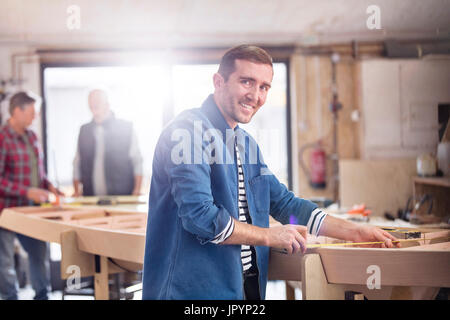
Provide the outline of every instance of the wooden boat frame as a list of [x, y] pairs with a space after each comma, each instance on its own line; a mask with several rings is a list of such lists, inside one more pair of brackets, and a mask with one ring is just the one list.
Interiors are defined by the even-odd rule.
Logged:
[[[269, 268], [269, 280], [297, 281], [302, 290], [303, 299], [347, 299], [352, 292], [353, 298], [386, 299], [434, 299], [440, 287], [450, 287], [450, 230], [420, 230], [420, 236], [417, 240], [403, 243], [404, 248], [396, 249], [341, 247], [327, 246], [328, 243], [336, 242], [336, 239], [321, 237], [307, 239], [311, 242], [320, 243], [322, 247], [309, 249], [306, 254], [287, 255], [276, 250], [271, 249]], [[0, 227], [8, 229], [43, 241], [61, 244], [62, 257], [61, 262], [61, 278], [68, 279], [72, 274], [66, 271], [73, 265], [80, 267], [80, 277], [95, 276], [95, 299], [109, 299], [108, 274], [129, 270], [136, 271], [142, 269], [145, 247], [145, 233], [147, 221], [147, 214], [128, 210], [108, 209], [97, 206], [88, 207], [63, 206], [59, 207], [18, 207], [4, 209], [0, 216]], [[372, 265], [381, 269], [380, 288], [370, 290], [368, 283], [368, 269]]]

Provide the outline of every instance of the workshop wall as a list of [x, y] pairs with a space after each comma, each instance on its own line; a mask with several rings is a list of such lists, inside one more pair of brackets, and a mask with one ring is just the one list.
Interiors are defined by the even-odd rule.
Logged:
[[[321, 139], [327, 156], [327, 164], [326, 168], [327, 182], [325, 189], [313, 189], [310, 185], [307, 177], [299, 165], [298, 172], [298, 192], [303, 197], [320, 197], [333, 198], [332, 179], [332, 161], [330, 157], [333, 145], [333, 115], [329, 108], [332, 97], [332, 63], [329, 55], [313, 55], [303, 56], [297, 55], [292, 61], [295, 79], [294, 84], [296, 92], [297, 132], [297, 150], [301, 149], [304, 145]], [[343, 106], [338, 115], [338, 154], [340, 159], [359, 159], [359, 123], [352, 120], [352, 112], [358, 112], [358, 106], [355, 95], [355, 64], [352, 57], [341, 57], [336, 67], [336, 80], [338, 99]], [[309, 166], [309, 159], [311, 151], [307, 149], [303, 155], [303, 160], [306, 166]], [[298, 155], [292, 157], [298, 161]]]
[[[338, 114], [338, 128], [337, 135], [339, 160], [345, 162], [345, 172], [340, 172], [340, 180], [346, 180], [344, 200], [340, 194], [339, 199], [347, 206], [366, 201], [376, 204], [379, 214], [386, 210], [393, 211], [396, 207], [404, 204], [412, 193], [412, 178], [416, 173], [413, 165], [418, 155], [425, 152], [435, 152], [437, 145], [437, 104], [450, 102], [450, 58], [438, 57], [423, 59], [390, 59], [379, 57], [355, 59], [350, 55], [342, 55], [336, 67], [336, 83], [339, 101], [344, 105]], [[297, 55], [292, 60], [295, 94], [297, 142], [297, 153], [303, 145], [322, 139], [327, 156], [327, 185], [325, 189], [315, 189], [310, 186], [308, 178], [297, 162], [297, 193], [304, 198], [321, 197], [333, 199], [332, 155], [333, 135], [333, 117], [329, 107], [332, 97], [332, 63], [329, 53], [315, 55]], [[393, 192], [391, 198], [381, 188], [373, 189], [367, 182], [353, 185], [348, 181], [353, 181], [352, 166], [356, 169], [365, 166], [361, 161], [379, 160], [383, 163], [391, 162], [400, 171], [398, 175], [383, 175], [381, 168], [378, 186], [383, 184], [391, 186], [385, 190], [394, 190], [398, 187], [403, 188], [397, 195]], [[303, 161], [309, 166], [310, 149], [303, 154]], [[351, 194], [364, 193], [364, 199], [357, 201]], [[379, 199], [384, 199], [386, 206], [380, 205]], [[293, 155], [293, 161], [299, 162], [298, 156]], [[377, 171], [378, 166], [370, 166], [371, 170]]]

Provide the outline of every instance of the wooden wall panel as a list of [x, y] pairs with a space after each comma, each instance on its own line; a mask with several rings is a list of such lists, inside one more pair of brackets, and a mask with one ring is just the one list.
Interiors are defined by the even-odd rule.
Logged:
[[339, 165], [340, 169], [340, 199], [342, 207], [350, 207], [355, 204], [364, 203], [372, 210], [372, 215], [382, 216], [386, 210], [396, 215], [399, 208], [404, 208], [408, 199], [413, 194], [413, 177], [416, 176], [416, 163], [415, 159], [400, 159], [396, 160], [341, 160]]
[[[299, 150], [304, 145], [322, 139], [324, 148], [328, 156], [332, 154], [333, 138], [333, 117], [329, 107], [332, 97], [332, 66], [330, 57], [326, 55], [313, 55], [309, 56], [301, 56], [297, 68], [294, 72], [296, 86], [297, 116], [297, 146]], [[338, 154], [341, 159], [355, 159], [359, 157], [359, 123], [351, 121], [351, 113], [358, 108], [355, 90], [356, 65], [351, 57], [347, 56], [341, 58], [337, 65], [336, 72], [338, 96], [343, 108], [338, 114]], [[326, 197], [332, 199], [333, 195], [331, 176], [332, 170], [332, 160], [327, 158], [327, 187], [323, 189], [312, 189], [303, 170], [299, 167], [298, 176], [299, 196], [306, 198], [315, 197]], [[309, 167], [310, 150], [306, 150], [303, 157], [305, 164]]]

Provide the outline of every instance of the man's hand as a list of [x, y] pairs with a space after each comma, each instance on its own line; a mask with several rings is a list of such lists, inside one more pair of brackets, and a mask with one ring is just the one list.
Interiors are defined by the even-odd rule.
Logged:
[[[394, 247], [392, 241], [398, 240], [396, 238], [387, 232], [377, 227], [366, 225], [357, 224], [350, 221], [345, 220], [328, 215], [323, 222], [320, 232], [320, 235], [354, 242], [356, 243], [363, 242], [383, 242], [382, 244], [368, 245], [370, 247], [377, 247], [390, 248]], [[400, 243], [398, 241], [395, 246], [400, 247]]]
[[72, 195], [72, 197], [80, 197], [81, 195], [79, 191], [75, 191]]
[[[355, 235], [354, 242], [385, 242], [381, 244], [382, 248], [393, 248], [394, 246], [393, 241], [397, 240], [396, 238], [384, 230], [373, 226], [361, 225], [357, 230]], [[399, 248], [401, 246], [400, 242], [396, 242], [395, 246]], [[379, 247], [380, 245], [374, 245]]]
[[78, 197], [82, 196], [81, 187], [80, 188], [81, 182], [78, 180], [73, 180], [74, 193], [73, 193], [72, 197]]
[[282, 225], [268, 228], [267, 233], [267, 238], [268, 246], [273, 248], [284, 249], [287, 253], [291, 254], [299, 252], [305, 253], [306, 251], [307, 228], [305, 226], [297, 225]]
[[241, 245], [266, 246], [284, 250], [290, 254], [301, 251], [305, 254], [306, 248], [307, 229], [305, 226], [297, 225], [281, 225], [268, 228], [257, 227], [235, 219], [234, 224], [234, 230], [230, 236], [220, 244], [227, 245], [237, 244]]
[[35, 202], [36, 203], [42, 203], [48, 201], [49, 197], [49, 193], [47, 190], [38, 188], [29, 188], [27, 191], [27, 198]]
[[48, 186], [48, 190], [54, 194], [56, 196], [63, 196], [64, 198], [65, 194], [51, 184]]
[[140, 175], [136, 175], [138, 176], [134, 176], [134, 187], [132, 193], [133, 196], [138, 196], [140, 195], [142, 180], [142, 176]]

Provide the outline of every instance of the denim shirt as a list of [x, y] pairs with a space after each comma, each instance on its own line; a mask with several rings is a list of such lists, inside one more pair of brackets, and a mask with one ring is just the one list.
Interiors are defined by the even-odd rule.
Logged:
[[[288, 224], [292, 215], [300, 225], [306, 225], [313, 211], [318, 206], [307, 200], [295, 197], [268, 169], [259, 153], [259, 148], [253, 138], [238, 126], [234, 130], [230, 128], [217, 106], [211, 94], [200, 108], [185, 111], [169, 123], [160, 136], [155, 150], [150, 193], [143, 277], [143, 299], [243, 299], [244, 295], [241, 256], [241, 245], [227, 245], [215, 244], [211, 242], [227, 225], [231, 216], [239, 221], [238, 202], [238, 173], [234, 155], [234, 141], [237, 139], [243, 165], [249, 213], [254, 226], [269, 228], [269, 214], [283, 224]], [[264, 300], [267, 281], [269, 253], [269, 248], [264, 246], [255, 246], [260, 289], [260, 295]]]

